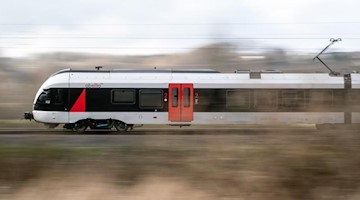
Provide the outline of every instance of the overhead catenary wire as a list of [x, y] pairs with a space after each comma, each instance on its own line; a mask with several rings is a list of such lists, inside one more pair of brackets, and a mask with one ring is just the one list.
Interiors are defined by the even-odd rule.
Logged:
[[[221, 49], [226, 50], [226, 49], [231, 50], [275, 50], [280, 49], [282, 48], [271, 47], [265, 48], [267, 47], [120, 47], [98, 46], [28, 46], [24, 45], [20, 46], [21, 45], [17, 46], [0, 46], [0, 49], [9, 48], [18, 49], [16, 48], [27, 49], [109, 49], [130, 50], [223, 50]], [[290, 51], [317, 51], [320, 49], [310, 48], [290, 48], [288, 49], [283, 49], [281, 50]], [[339, 52], [356, 51], [360, 51], [360, 47], [359, 49], [352, 49], [346, 48], [348, 49], [340, 50], [335, 50], [329, 52]]]
[[[66, 36], [86, 37], [88, 36], [92, 37], [96, 36], [109, 37], [219, 37], [215, 35], [193, 34], [168, 34], [164, 35], [160, 34], [157, 35], [153, 34], [140, 35], [130, 34], [121, 34], [111, 33], [113, 34], [95, 33], [90, 34], [88, 33], [0, 33], [0, 37], [5, 37], [9, 36], [14, 37], [20, 36], [18, 37], [35, 37], [33, 36], [39, 37], [46, 36], [50, 37], [54, 36], [58, 37], [59, 36], [65, 37]], [[288, 33], [239, 33], [227, 35], [226, 37], [240, 37], [257, 35], [268, 36], [268, 35], [275, 36], [298, 36], [321, 35], [325, 36], [332, 35], [360, 35], [360, 32], [342, 32], [338, 33], [333, 32], [329, 33], [298, 33], [294, 34]]]
[[208, 22], [188, 23], [0, 23], [0, 26], [234, 26], [255, 25], [308, 25], [331, 24], [360, 24], [360, 21], [313, 21], [311, 22], [301, 21], [293, 22], [220, 22], [212, 23]]
[[[209, 49], [261, 50], [281, 49], [281, 47], [257, 48], [259, 47], [250, 48], [228, 47], [178, 47], [174, 46], [168, 47], [138, 47], [94, 46], [59, 46], [55, 45], [47, 46], [37, 46], [33, 44], [21, 44], [17, 45], [12, 44], [13, 41], [19, 41], [18, 43], [29, 41], [46, 40], [61, 41], [84, 40], [82, 41], [93, 40], [103, 40], [112, 41], [121, 40], [125, 41], [140, 40], [222, 40], [226, 41], [249, 40], [320, 40], [328, 40], [329, 36], [338, 36], [347, 35], [347, 37], [341, 37], [345, 40], [351, 40], [353, 41], [360, 40], [360, 33], [354, 32], [332, 33], [296, 33], [292, 34], [272, 33], [245, 33], [233, 34], [225, 36], [220, 35], [196, 35], [192, 34], [166, 35], [147, 35], [113, 34], [98, 34], [60, 33], [44, 33], [38, 34], [34, 31], [29, 34], [25, 33], [15, 33], [10, 30], [3, 30], [6, 34], [0, 33], [0, 48], [5, 49], [64, 49], [107, 49], [130, 50], [176, 50]], [[204, 26], [230, 26], [253, 25], [318, 25], [322, 24], [326, 25], [333, 24], [360, 24], [360, 21], [352, 21], [335, 21], [301, 22], [236, 22], [214, 23], [134, 23], [130, 24], [122, 23], [110, 23], [106, 24], [86, 23], [0, 23], [0, 30], [9, 26], [18, 26], [22, 27], [33, 26], [193, 26], [197, 25]], [[301, 48], [287, 48], [283, 50], [290, 51], [302, 50], [311, 51], [317, 51], [318, 49], [311, 48], [307, 49]], [[351, 49], [347, 48], [337, 52], [358, 51], [360, 49]]]
[[[206, 40], [210, 39], [227, 40], [325, 40], [329, 38], [321, 37], [311, 37], [313, 38], [307, 37], [260, 37], [262, 38], [256, 37], [105, 37], [87, 36], [83, 36], [61, 37], [18, 37], [12, 36], [6, 37], [0, 36], [0, 39], [18, 39], [22, 40], [33, 39], [91, 39], [112, 40]], [[360, 37], [347, 37], [343, 39], [350, 40], [360, 40]]]

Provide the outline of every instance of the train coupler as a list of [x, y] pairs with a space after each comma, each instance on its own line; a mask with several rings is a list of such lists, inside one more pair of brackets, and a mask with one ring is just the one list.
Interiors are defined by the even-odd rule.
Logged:
[[24, 114], [24, 118], [31, 121], [33, 118], [34, 120], [33, 114], [30, 112], [25, 112]]

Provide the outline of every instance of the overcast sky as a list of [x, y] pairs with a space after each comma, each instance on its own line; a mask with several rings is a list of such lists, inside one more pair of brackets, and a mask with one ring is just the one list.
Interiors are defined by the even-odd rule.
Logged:
[[23, 0], [1, 0], [0, 15], [0, 56], [26, 56], [39, 53], [62, 51], [119, 54], [127, 55], [168, 53], [189, 51], [195, 48], [208, 44], [218, 42], [231, 42], [239, 45], [241, 50], [252, 52], [259, 52], [274, 47], [286, 48], [292, 51], [307, 52], [315, 52], [327, 45], [330, 38], [342, 38], [343, 42], [335, 44], [333, 50], [344, 51], [360, 51], [360, 1], [356, 0], [328, 1], [330, 0], [225, 0], [218, 1], [200, 0], [158, 0], [154, 1], [144, 0], [64, 0], [60, 1], [38, 0], [27, 1]]

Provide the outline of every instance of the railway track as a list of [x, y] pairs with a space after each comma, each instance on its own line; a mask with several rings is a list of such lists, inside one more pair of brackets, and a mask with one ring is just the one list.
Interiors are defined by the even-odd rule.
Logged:
[[77, 147], [102, 147], [107, 148], [116, 147], [137, 146], [138, 148], [149, 145], [165, 144], [172, 147], [181, 146], [197, 147], [202, 145], [213, 144], [222, 146], [231, 145], [255, 145], [274, 144], [283, 145], [283, 141], [292, 141], [291, 143], [296, 144], [311, 141], [323, 140], [327, 138], [341, 138], [341, 140], [357, 140], [359, 137], [356, 131], [331, 130], [327, 131], [319, 131], [315, 129], [262, 129], [253, 129], [233, 130], [229, 129], [220, 131], [206, 130], [188, 130], [184, 131], [164, 130], [138, 130], [124, 133], [97, 131], [87, 131], [81, 134], [72, 132], [57, 130], [53, 131], [39, 130], [28, 131], [24, 130], [19, 131], [0, 129], [0, 147], [3, 146], [7, 147], [28, 145], [37, 147], [50, 146]]
[[74, 134], [78, 135], [85, 134], [115, 134], [119, 135], [126, 134], [130, 135], [135, 134], [162, 134], [166, 133], [173, 134], [181, 134], [190, 133], [195, 134], [197, 133], [202, 134], [206, 133], [211, 134], [238, 133], [249, 132], [270, 132], [268, 131], [277, 132], [275, 131], [282, 132], [291, 130], [298, 131], [314, 131], [317, 129], [312, 126], [306, 126], [302, 127], [297, 127], [293, 128], [285, 127], [241, 127], [220, 128], [208, 127], [210, 128], [202, 127], [201, 128], [197, 127], [193, 128], [189, 127], [177, 128], [179, 127], [161, 128], [135, 128], [134, 130], [126, 131], [120, 131], [104, 129], [92, 130], [87, 130], [82, 133], [70, 130], [63, 129], [59, 128], [58, 129], [38, 128], [0, 128], [0, 134], [9, 134], [13, 133], [18, 134]]
[[188, 127], [182, 128], [137, 128], [133, 130], [120, 132], [113, 130], [86, 130], [85, 132], [81, 133], [69, 130], [61, 129], [33, 128], [0, 128], [0, 135], [12, 134], [23, 135], [35, 135], [33, 134], [42, 135], [207, 135], [240, 134], [238, 135], [247, 134], [309, 134], [319, 133], [350, 132], [360, 132], [360, 129], [349, 129], [345, 130], [339, 129], [332, 129], [318, 130], [313, 126], [299, 126], [295, 127], [243, 127], [221, 128], [192, 128]]

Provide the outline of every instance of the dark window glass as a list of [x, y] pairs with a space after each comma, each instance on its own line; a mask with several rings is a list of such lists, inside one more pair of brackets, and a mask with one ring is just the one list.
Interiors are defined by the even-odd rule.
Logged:
[[331, 90], [312, 90], [314, 91], [310, 91], [310, 98], [309, 103], [310, 105], [319, 106], [327, 106], [332, 105], [333, 101], [333, 91]]
[[61, 105], [59, 104], [63, 104], [63, 89], [54, 89], [54, 104]]
[[283, 90], [281, 93], [281, 98], [282, 98], [281, 102], [282, 102], [281, 104], [283, 108], [304, 108], [305, 106], [305, 91], [301, 90]]
[[144, 89], [140, 90], [140, 107], [143, 108], [150, 108], [159, 109], [163, 108], [163, 94], [162, 90], [150, 89]]
[[360, 106], [359, 101], [360, 103], [360, 90], [358, 89], [352, 89], [351, 93], [350, 94], [350, 103], [353, 105]]
[[51, 102], [50, 90], [44, 90], [39, 96], [36, 103], [39, 104], [50, 104]]
[[249, 109], [250, 107], [250, 90], [229, 90], [228, 92], [227, 90], [226, 105], [226, 106], [232, 108], [245, 109]]
[[135, 90], [131, 89], [117, 89], [112, 91], [112, 103], [127, 104], [134, 104], [135, 102]]
[[172, 100], [172, 107], [177, 107], [178, 105], [178, 88], [172, 88], [172, 98], [171, 96]]
[[255, 90], [255, 98], [254, 107], [260, 109], [272, 109], [277, 108], [278, 100], [278, 94], [276, 90]]
[[184, 107], [190, 107], [190, 88], [185, 88], [184, 91], [184, 95], [183, 93], [184, 97]]

